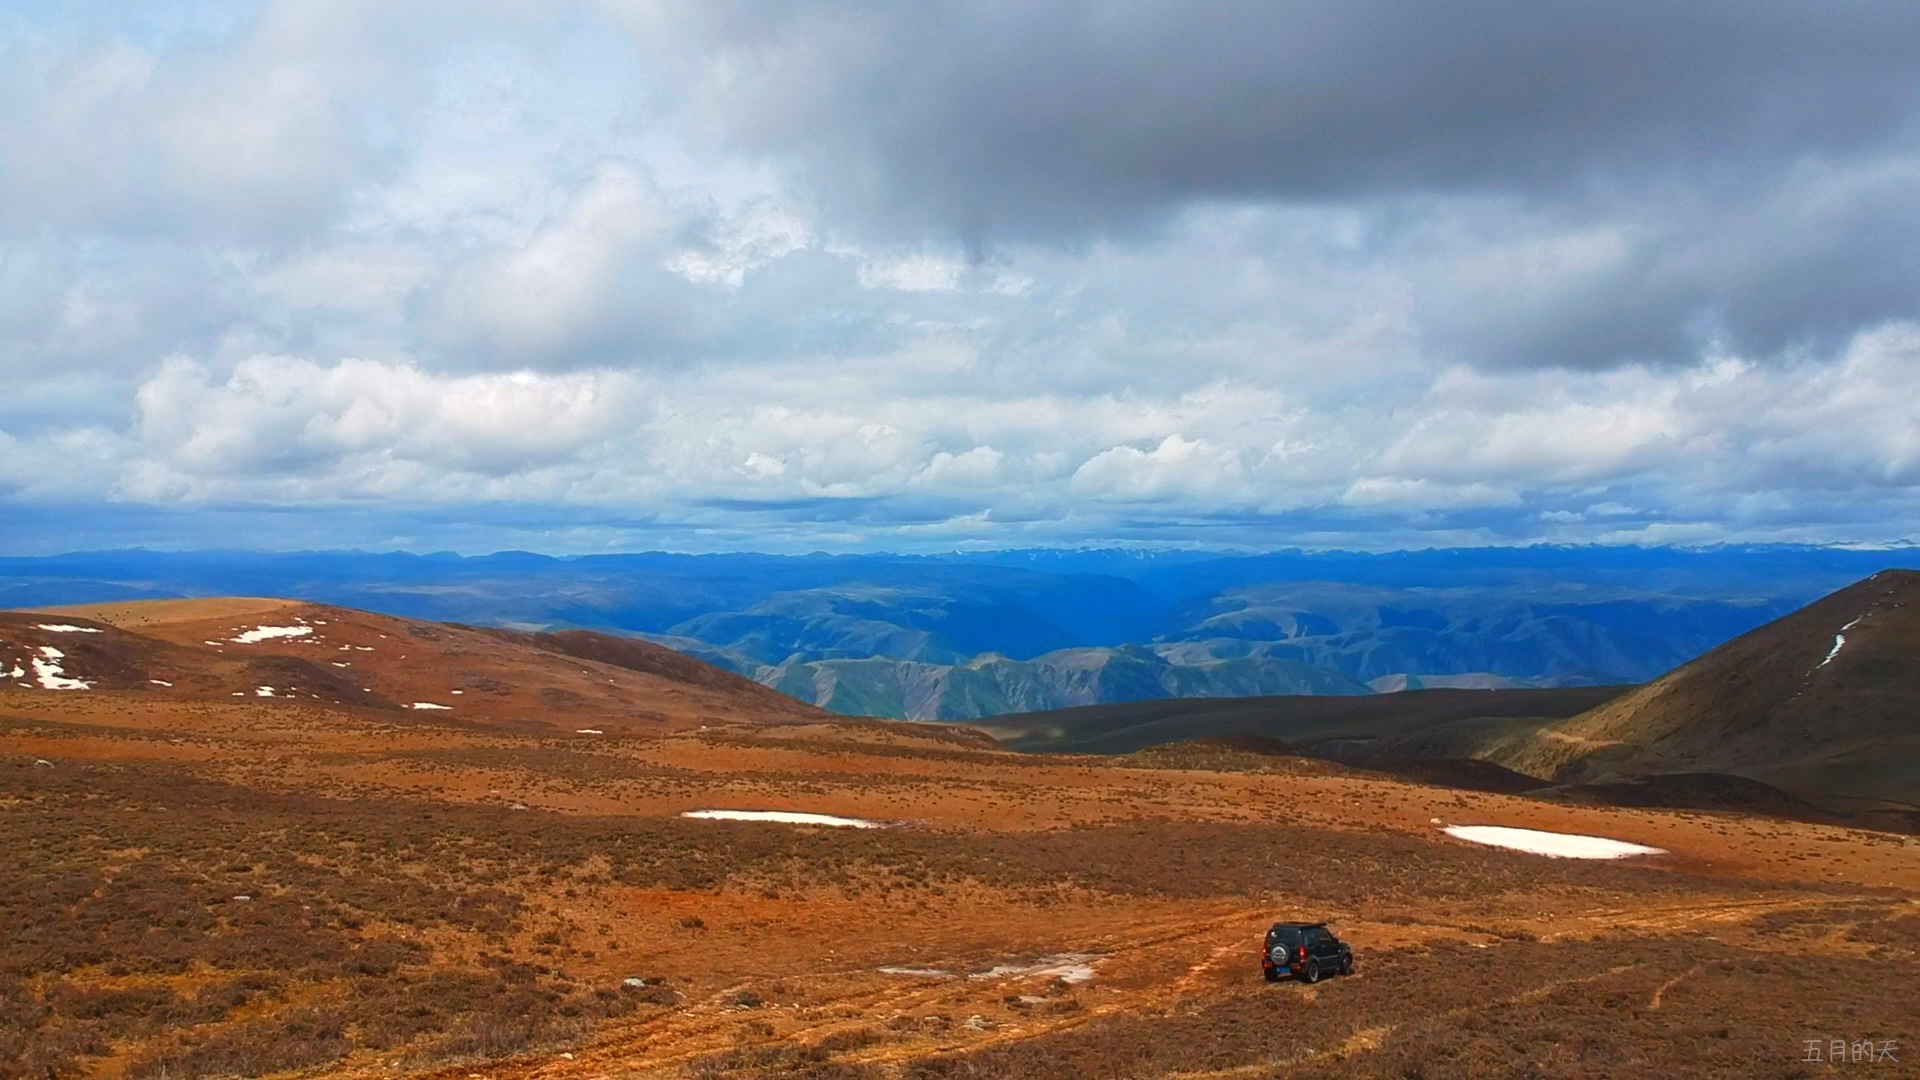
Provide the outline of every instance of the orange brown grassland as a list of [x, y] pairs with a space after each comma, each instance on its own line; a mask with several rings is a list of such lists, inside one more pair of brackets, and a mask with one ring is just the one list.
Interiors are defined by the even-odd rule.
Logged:
[[[0, 1076], [41, 1078], [309, 1074], [373, 1077], [806, 1077], [1729, 1076], [1914, 1075], [1920, 1058], [1920, 845], [1902, 836], [1734, 814], [1578, 806], [1414, 784], [1314, 762], [1225, 753], [1107, 758], [1011, 754], [968, 730], [843, 720], [619, 644], [434, 627], [323, 607], [234, 603], [69, 614], [102, 632], [53, 636], [12, 615], [0, 643], [23, 655], [52, 643], [93, 690], [59, 692], [0, 682]], [[1357, 950], [1358, 973], [1313, 985], [1264, 983], [1256, 956], [1263, 927], [1281, 918], [1326, 920]], [[1581, 832], [1652, 844], [1671, 853], [1622, 864], [1559, 860], [1472, 846], [1441, 834], [1435, 820]], [[891, 823], [875, 830], [685, 819], [698, 808], [811, 811]], [[1873, 1043], [1877, 1063], [1806, 1061], [1808, 1040]], [[261, 621], [312, 626], [302, 638], [235, 644], [234, 632]], [[275, 677], [273, 700], [247, 689]]]

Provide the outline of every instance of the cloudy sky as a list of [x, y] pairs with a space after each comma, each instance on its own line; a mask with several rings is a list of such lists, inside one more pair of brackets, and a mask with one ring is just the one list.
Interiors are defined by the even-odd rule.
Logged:
[[126, 3], [15, 0], [0, 23], [0, 554], [130, 545], [595, 550], [916, 550], [1096, 543], [1377, 548], [1523, 542], [1887, 541], [1920, 536], [1920, 5], [1904, 2], [1229, 2], [729, 3], [707, 0]]

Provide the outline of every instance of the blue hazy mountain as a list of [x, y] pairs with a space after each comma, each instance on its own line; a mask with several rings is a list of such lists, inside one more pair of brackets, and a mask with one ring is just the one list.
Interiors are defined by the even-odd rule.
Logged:
[[926, 719], [966, 719], [1006, 712], [1164, 697], [1358, 693], [1415, 686], [1565, 686], [1644, 681], [1876, 569], [1917, 563], [1914, 551], [1771, 546], [1709, 549], [1554, 547], [1435, 550], [1378, 554], [1286, 551], [1254, 555], [1110, 550], [1039, 550], [921, 556], [646, 553], [559, 558], [517, 551], [475, 557], [407, 553], [107, 552], [0, 560], [0, 607], [200, 595], [290, 596], [412, 617], [531, 629], [577, 627], [644, 636], [841, 712]]

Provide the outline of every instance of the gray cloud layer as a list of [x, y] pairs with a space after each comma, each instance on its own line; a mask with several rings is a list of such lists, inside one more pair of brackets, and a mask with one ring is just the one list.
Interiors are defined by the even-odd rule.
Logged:
[[1101, 540], [1389, 545], [1534, 540], [1882, 539], [1913, 535], [1920, 487], [1920, 13], [1909, 5], [1095, 4], [720, 5], [659, 3], [412, 5], [278, 1], [133, 18], [112, 7], [25, 13], [1, 26], [0, 228], [0, 499], [44, 522], [137, 506], [149, 531], [269, 508], [319, 508], [357, 543], [443, 519], [466, 546], [489, 534], [553, 546], [939, 546]]
[[1761, 2], [1522, 4], [1494, 0], [1436, 5], [1391, 0], [1189, 3], [1066, 2], [828, 6], [702, 5], [696, 15], [728, 83], [703, 92], [736, 136], [812, 158], [827, 180], [972, 230], [1043, 233], [1111, 225], [1201, 199], [1351, 201], [1358, 198], [1468, 191], [1601, 198], [1614, 187], [1705, 181], [1738, 189], [1758, 171], [1911, 147], [1920, 82], [1920, 10], [1901, 3], [1819, 4]]
[[951, 228], [977, 246], [1011, 239], [1077, 237], [1160, 221], [1198, 200], [1379, 207], [1389, 255], [1398, 219], [1534, 216], [1549, 231], [1609, 231], [1617, 248], [1589, 265], [1509, 269], [1502, 289], [1540, 294], [1449, 325], [1443, 341], [1472, 361], [1567, 364], [1668, 360], [1708, 341], [1764, 351], [1837, 341], [1863, 322], [1912, 314], [1920, 295], [1913, 257], [1920, 231], [1912, 196], [1920, 87], [1920, 9], [1898, 3], [1823, 5], [1791, 3], [1445, 4], [1342, 0], [1298, 3], [887, 4], [848, 10], [799, 7], [768, 18], [762, 5], [704, 6], [700, 27], [719, 59], [703, 70], [717, 82], [696, 95], [739, 140], [792, 155], [844, 214], [882, 208], [889, 229]]

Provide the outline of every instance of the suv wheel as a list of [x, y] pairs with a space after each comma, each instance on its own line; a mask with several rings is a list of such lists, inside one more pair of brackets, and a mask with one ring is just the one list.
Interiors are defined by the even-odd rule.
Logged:
[[1301, 976], [1302, 980], [1310, 985], [1318, 982], [1321, 976], [1321, 971], [1317, 959], [1308, 959]]
[[1354, 970], [1354, 961], [1350, 954], [1342, 957], [1340, 972], [1344, 976], [1349, 976], [1353, 974]]

